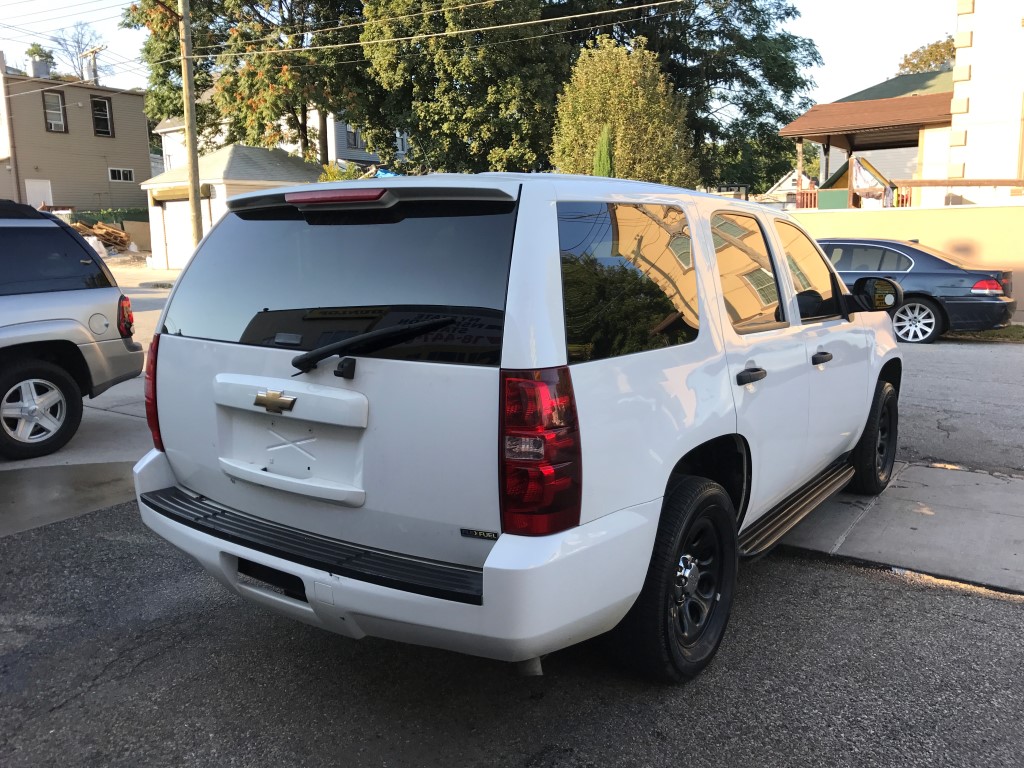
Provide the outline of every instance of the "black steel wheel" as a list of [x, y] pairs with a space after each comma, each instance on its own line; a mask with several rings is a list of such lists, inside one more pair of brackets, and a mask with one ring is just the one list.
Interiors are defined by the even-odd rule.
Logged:
[[730, 497], [720, 485], [704, 478], [686, 477], [675, 483], [666, 497], [645, 584], [636, 602], [614, 633], [614, 647], [625, 662], [644, 674], [666, 682], [679, 682], [693, 678], [712, 660], [725, 633], [735, 592], [737, 561], [736, 515]]
[[77, 431], [82, 417], [82, 395], [76, 382], [65, 370], [49, 362], [40, 360], [24, 360], [11, 364], [0, 376], [0, 456], [10, 459], [29, 459], [49, 454], [64, 446]]
[[856, 474], [846, 490], [863, 495], [877, 495], [886, 488], [892, 477], [898, 441], [898, 395], [892, 383], [881, 381], [877, 385], [865, 429], [852, 455], [852, 464]]

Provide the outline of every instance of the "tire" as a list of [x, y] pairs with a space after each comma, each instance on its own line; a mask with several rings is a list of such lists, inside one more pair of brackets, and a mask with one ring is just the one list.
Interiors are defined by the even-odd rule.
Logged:
[[944, 321], [941, 311], [936, 303], [928, 299], [913, 297], [907, 300], [893, 313], [893, 326], [897, 337], [900, 341], [925, 344], [933, 342], [936, 338], [944, 332]]
[[720, 485], [704, 478], [686, 477], [674, 485], [666, 497], [645, 583], [635, 604], [613, 633], [611, 645], [623, 662], [642, 674], [664, 682], [677, 683], [693, 678], [712, 660], [725, 633], [734, 597], [738, 556], [736, 516], [730, 497]]
[[856, 472], [846, 491], [862, 495], [876, 496], [888, 486], [892, 476], [898, 439], [898, 396], [892, 383], [880, 381], [876, 388], [865, 429], [852, 455], [852, 466]]
[[0, 376], [0, 456], [10, 459], [29, 459], [49, 454], [64, 446], [78, 430], [82, 416], [82, 394], [76, 382], [65, 370], [54, 364], [40, 360], [23, 360], [10, 365]]

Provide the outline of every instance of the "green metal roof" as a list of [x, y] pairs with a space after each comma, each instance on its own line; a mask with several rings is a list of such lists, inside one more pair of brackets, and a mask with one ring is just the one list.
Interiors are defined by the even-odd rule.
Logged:
[[953, 91], [953, 79], [951, 70], [900, 75], [838, 100], [836, 103], [862, 101], [918, 95], [945, 93]]

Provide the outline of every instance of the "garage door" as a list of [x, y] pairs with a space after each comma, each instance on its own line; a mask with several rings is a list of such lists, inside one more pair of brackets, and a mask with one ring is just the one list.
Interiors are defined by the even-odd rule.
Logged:
[[[166, 248], [168, 267], [172, 269], [184, 268], [191, 256], [193, 251], [191, 221], [189, 203], [186, 199], [164, 202], [164, 236]], [[211, 226], [208, 200], [202, 200], [200, 205], [202, 213], [204, 234], [209, 231]]]

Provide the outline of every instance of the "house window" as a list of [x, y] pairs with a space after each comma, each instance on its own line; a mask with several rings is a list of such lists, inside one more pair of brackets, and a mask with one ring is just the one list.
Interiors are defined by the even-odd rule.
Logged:
[[109, 178], [110, 181], [133, 182], [134, 180], [134, 174], [133, 169], [108, 168]]
[[63, 92], [58, 91], [51, 91], [42, 93], [46, 125], [47, 132], [67, 132], [66, 111]]
[[91, 103], [92, 117], [95, 135], [109, 137], [114, 137], [112, 117], [111, 99], [103, 97], [91, 96]]
[[367, 145], [358, 128], [348, 125], [346, 133], [346, 144], [349, 149], [365, 150]]

